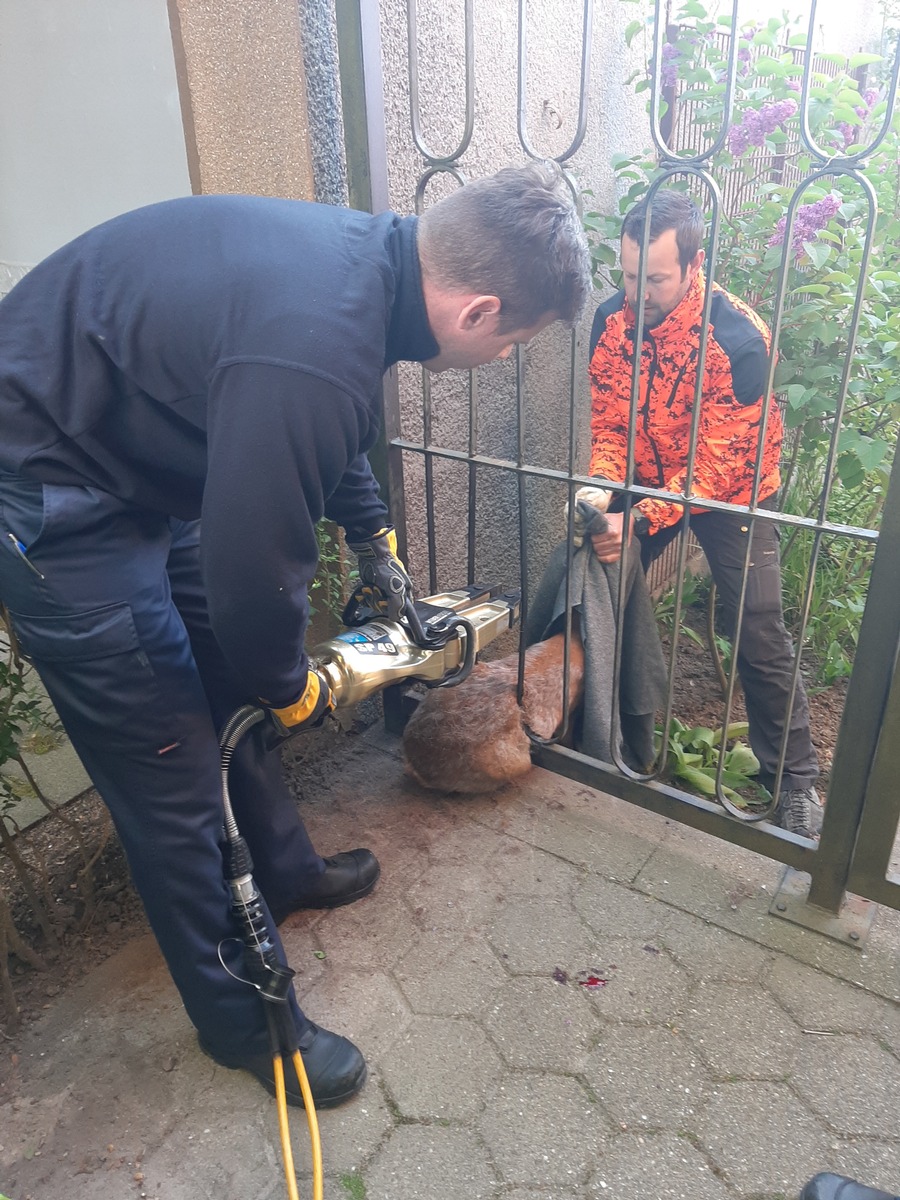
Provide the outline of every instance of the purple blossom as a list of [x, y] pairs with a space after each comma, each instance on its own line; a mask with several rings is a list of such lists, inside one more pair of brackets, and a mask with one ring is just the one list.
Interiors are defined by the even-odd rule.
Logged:
[[840, 137], [842, 143], [841, 148], [845, 150], [854, 144], [863, 141], [863, 128], [879, 98], [878, 92], [870, 87], [861, 96], [862, 103], [854, 107], [854, 111], [860, 121], [854, 123], [844, 122], [837, 123], [836, 130]]
[[[814, 203], [800, 206], [795, 215], [792, 233], [792, 246], [795, 259], [799, 260], [805, 252], [804, 243], [813, 240], [816, 236], [838, 212], [842, 202], [840, 196], [833, 192]], [[772, 236], [767, 243], [769, 247], [783, 244], [787, 220], [786, 215], [779, 220]]]
[[846, 149], [853, 144], [859, 141], [861, 128], [859, 124], [850, 124], [846, 122], [838, 122], [837, 129], [843, 140], [843, 148]]
[[676, 45], [667, 41], [662, 45], [662, 61], [660, 77], [663, 88], [671, 88], [676, 85], [678, 74], [678, 65], [681, 59], [681, 55]]
[[763, 146], [767, 135], [773, 132], [797, 112], [797, 102], [789, 97], [778, 101], [765, 103], [758, 110], [752, 109], [745, 112], [740, 123], [732, 126], [728, 133], [728, 149], [736, 157], [743, 155], [751, 145], [759, 147]]

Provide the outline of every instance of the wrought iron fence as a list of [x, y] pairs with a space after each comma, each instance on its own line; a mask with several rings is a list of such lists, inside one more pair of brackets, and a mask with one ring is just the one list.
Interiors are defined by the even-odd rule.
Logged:
[[[656, 0], [649, 90], [649, 133], [660, 173], [649, 186], [650, 200], [666, 184], [686, 181], [702, 202], [708, 218], [707, 277], [720, 277], [719, 246], [724, 219], [747, 202], [756, 166], [792, 189], [784, 220], [780, 257], [766, 299], [774, 346], [778, 346], [797, 298], [791, 286], [793, 235], [805, 197], [826, 179], [856, 188], [860, 245], [848, 319], [842, 332], [844, 355], [836, 392], [823, 397], [825, 438], [819, 491], [808, 512], [773, 511], [760, 493], [764, 416], [750, 504], [737, 505], [704, 498], [703, 510], [740, 514], [753, 530], [757, 523], [774, 524], [785, 537], [802, 536], [809, 540], [808, 567], [792, 632], [800, 649], [806, 640], [812, 596], [823, 555], [836, 543], [875, 549], [853, 668], [831, 769], [822, 835], [818, 844], [765, 822], [737, 819], [723, 783], [725, 756], [720, 754], [714, 797], [690, 794], [667, 776], [665, 752], [674, 719], [674, 682], [679, 671], [683, 584], [694, 512], [692, 487], [703, 400], [703, 365], [708, 343], [712, 288], [706, 292], [684, 489], [674, 493], [638, 480], [631, 450], [625, 479], [615, 481], [628, 509], [645, 497], [659, 497], [683, 509], [682, 535], [674, 547], [676, 588], [665, 711], [661, 713], [660, 752], [651, 772], [636, 771], [615, 752], [606, 763], [562, 744], [563, 736], [534, 743], [533, 757], [540, 765], [752, 850], [812, 876], [806, 915], [797, 919], [860, 944], [859, 928], [840, 923], [850, 889], [893, 907], [900, 907], [900, 883], [887, 869], [900, 807], [890, 779], [890, 748], [900, 717], [900, 687], [894, 677], [900, 632], [900, 466], [893, 466], [879, 528], [832, 519], [831, 502], [854, 367], [855, 346], [867, 295], [877, 208], [875, 193], [864, 169], [886, 137], [894, 116], [900, 55], [893, 61], [883, 111], [867, 144], [838, 148], [818, 141], [809, 119], [820, 67], [833, 74], [842, 68], [814, 52], [816, 0], [812, 4], [804, 45], [788, 50], [798, 68], [797, 127], [791, 142], [767, 151], [739, 177], [718, 167], [732, 124], [741, 39], [719, 35], [719, 115], [697, 145], [697, 107], [663, 80], [664, 46], [670, 33], [662, 0]], [[591, 478], [583, 472], [584, 370], [578, 334], [564, 352], [569, 380], [565, 414], [569, 430], [562, 463], [544, 457], [529, 435], [524, 350], [517, 352], [512, 450], [504, 454], [485, 452], [479, 412], [485, 395], [478, 373], [471, 373], [461, 394], [468, 411], [463, 445], [436, 432], [432, 380], [423, 372], [418, 406], [402, 395], [396, 376], [388, 381], [384, 472], [398, 524], [410, 510], [411, 463], [422, 467], [416, 505], [422, 499], [430, 588], [437, 590], [439, 530], [444, 496], [435, 481], [438, 468], [465, 472], [465, 563], [470, 580], [475, 574], [483, 482], [501, 475], [515, 487], [520, 576], [526, 607], [540, 566], [531, 548], [529, 490], [543, 485], [569, 497]], [[343, 71], [362, 83], [344, 118], [350, 129], [351, 176], [367, 181], [350, 202], [377, 209], [387, 207], [390, 175], [380, 90], [381, 59], [371, 11], [357, 24], [351, 3], [339, 0]], [[420, 211], [437, 176], [462, 186], [477, 124], [475, 65], [479, 53], [473, 0], [462, 0], [462, 38], [453, 52], [461, 106], [456, 144], [435, 150], [425, 134], [421, 111], [420, 5], [407, 0], [409, 128], [420, 167], [410, 203]], [[515, 125], [519, 149], [527, 158], [553, 157], [560, 163], [579, 197], [577, 164], [591, 121], [592, 56], [596, 51], [593, 0], [576, 4], [580, 52], [570, 128], [559, 130], [557, 153], [537, 150], [530, 62], [529, 12], [525, 0], [518, 0], [516, 20], [517, 51]], [[738, 692], [739, 615], [721, 720], [723, 731], [734, 713]], [[804, 654], [795, 654], [791, 684], [791, 707], [801, 686]], [[764, 395], [773, 394], [776, 355], [771, 354]], [[774, 789], [785, 770], [786, 720]], [[622, 669], [621, 629], [616, 638], [616, 672]], [[644, 288], [647, 267], [642, 254], [638, 292]], [[633, 379], [633, 404], [637, 403], [641, 381]], [[525, 646], [520, 646], [520, 697]], [[795, 165], [800, 153], [809, 161], [806, 169]], [[740, 614], [749, 560], [745, 559]]]

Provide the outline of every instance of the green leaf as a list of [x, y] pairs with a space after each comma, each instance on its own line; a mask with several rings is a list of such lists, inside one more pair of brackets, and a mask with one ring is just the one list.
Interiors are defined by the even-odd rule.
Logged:
[[689, 784], [702, 795], [712, 797], [716, 796], [716, 787], [714, 775], [697, 768], [688, 766], [681, 769], [678, 776]]
[[[729, 771], [735, 771], [747, 776], [758, 775], [760, 767], [759, 761], [751, 749], [747, 745], [739, 744], [731, 750], [726, 760], [726, 766]], [[741, 786], [732, 784], [730, 786]]]
[[704, 727], [694, 727], [685, 734], [684, 740], [686, 744], [697, 746], [712, 746], [714, 734], [712, 729]]
[[879, 62], [883, 62], [884, 58], [880, 55], [865, 53], [858, 53], [850, 56], [848, 63], [849, 69], [852, 71], [864, 66]]
[[803, 242], [804, 248], [806, 253], [817, 268], [821, 268], [828, 260], [832, 254], [832, 248], [826, 244], [819, 242]]
[[624, 35], [627, 46], [630, 46], [634, 38], [644, 27], [643, 21], [636, 19], [629, 23], [624, 30]]
[[[731, 722], [726, 728], [724, 732], [726, 741], [741, 737], [748, 736], [749, 728], [748, 722], [745, 721]], [[722, 737], [722, 730], [720, 726], [715, 732], [712, 744], [716, 745], [720, 744]]]

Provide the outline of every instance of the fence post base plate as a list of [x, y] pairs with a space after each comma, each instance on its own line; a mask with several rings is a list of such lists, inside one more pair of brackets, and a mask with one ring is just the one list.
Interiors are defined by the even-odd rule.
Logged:
[[810, 880], [809, 874], [787, 867], [769, 909], [770, 914], [807, 928], [855, 948], [863, 949], [875, 917], [877, 907], [874, 902], [846, 893], [839, 914], [834, 914], [807, 902]]

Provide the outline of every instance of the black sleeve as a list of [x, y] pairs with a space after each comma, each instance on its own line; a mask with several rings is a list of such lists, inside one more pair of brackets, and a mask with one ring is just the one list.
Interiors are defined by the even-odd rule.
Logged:
[[763, 336], [759, 335], [752, 338], [730, 356], [733, 391], [736, 402], [743, 406], [756, 404], [764, 393], [768, 369], [768, 354]]
[[325, 516], [345, 529], [349, 541], [361, 541], [372, 536], [387, 525], [389, 520], [387, 507], [378, 497], [378, 485], [375, 479], [367, 456], [363, 453], [358, 455], [348, 466], [337, 489], [325, 502]]
[[349, 521], [352, 503], [358, 503], [364, 524], [372, 518], [377, 529], [382, 506], [373, 477], [360, 464], [360, 447], [374, 441], [375, 415], [332, 384], [298, 370], [263, 362], [239, 362], [217, 369], [210, 383], [208, 418], [208, 470], [202, 509], [201, 557], [212, 628], [226, 657], [248, 687], [248, 693], [280, 708], [293, 702], [305, 687], [307, 668], [304, 641], [308, 616], [307, 587], [315, 572], [318, 554], [315, 530], [330, 497], [339, 496], [338, 508]]

